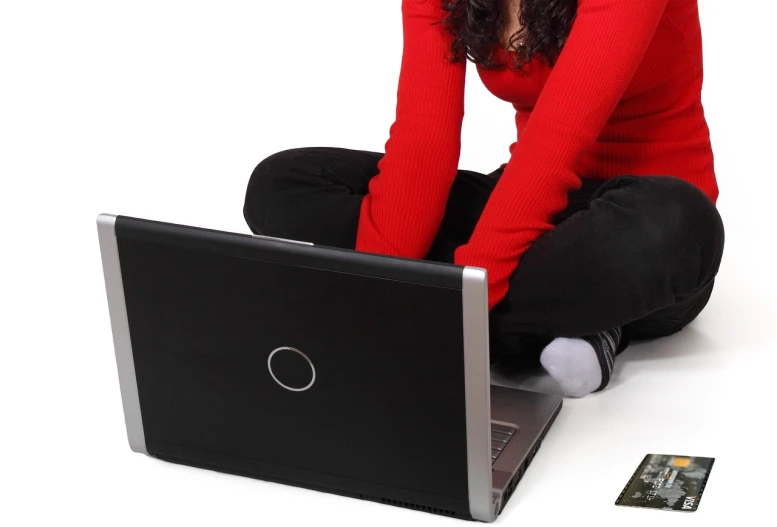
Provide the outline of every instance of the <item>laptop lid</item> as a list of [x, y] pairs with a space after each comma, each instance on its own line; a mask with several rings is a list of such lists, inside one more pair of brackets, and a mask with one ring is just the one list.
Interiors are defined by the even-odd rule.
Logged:
[[128, 435], [132, 449], [171, 461], [472, 519], [492, 520], [487, 302], [485, 270], [452, 265], [376, 255], [128, 217], [102, 214], [97, 221]]

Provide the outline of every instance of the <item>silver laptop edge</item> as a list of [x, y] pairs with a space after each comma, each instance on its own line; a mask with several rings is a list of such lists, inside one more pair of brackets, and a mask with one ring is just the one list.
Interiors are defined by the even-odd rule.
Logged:
[[[463, 272], [462, 297], [464, 348], [465, 397], [468, 485], [470, 512], [473, 519], [490, 523], [496, 519], [496, 505], [492, 498], [492, 490], [490, 390], [490, 367], [489, 362], [487, 272], [484, 268], [464, 267]], [[126, 428], [130, 448], [135, 452], [147, 454], [124, 293], [115, 229], [116, 214], [100, 214], [97, 219], [98, 233], [104, 275]]]
[[488, 320], [487, 273], [485, 269], [473, 267], [465, 267], [463, 271], [462, 301], [463, 315], [465, 392], [466, 408], [467, 456], [470, 513], [474, 519], [486, 522], [495, 521], [496, 513], [492, 498], [490, 383]]
[[98, 234], [114, 344], [115, 353], [120, 384], [120, 389], [126, 427], [130, 448], [135, 452], [147, 454], [131, 343], [117, 243], [115, 232], [116, 215], [100, 214], [97, 219]]

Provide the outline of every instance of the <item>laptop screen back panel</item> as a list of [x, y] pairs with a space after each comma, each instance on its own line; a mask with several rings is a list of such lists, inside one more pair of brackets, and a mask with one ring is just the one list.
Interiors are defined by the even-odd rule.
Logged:
[[461, 269], [398, 259], [377, 258], [355, 252], [262, 241], [247, 236], [119, 217], [115, 225], [147, 452], [173, 461], [407, 506], [427, 508], [459, 517], [469, 515], [463, 357]]

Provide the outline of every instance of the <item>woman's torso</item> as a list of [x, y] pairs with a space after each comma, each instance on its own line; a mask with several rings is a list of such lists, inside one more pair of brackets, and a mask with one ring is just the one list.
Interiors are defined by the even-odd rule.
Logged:
[[[702, 71], [701, 34], [696, 0], [670, 0], [652, 41], [624, 94], [599, 135], [595, 144], [579, 158], [576, 173], [582, 177], [604, 179], [627, 173], [644, 174], [669, 174], [708, 186], [715, 177], [709, 133], [701, 101]], [[524, 74], [503, 67], [489, 71], [478, 64], [477, 71], [484, 85], [493, 95], [512, 104], [515, 109], [518, 137], [525, 126], [552, 68], [538, 54], [523, 69]], [[496, 62], [504, 63], [511, 51], [504, 50], [509, 38], [520, 26], [511, 5], [506, 4], [506, 14], [512, 14], [506, 32], [494, 49]], [[508, 147], [511, 153], [515, 142]], [[504, 0], [509, 3], [518, 0]]]

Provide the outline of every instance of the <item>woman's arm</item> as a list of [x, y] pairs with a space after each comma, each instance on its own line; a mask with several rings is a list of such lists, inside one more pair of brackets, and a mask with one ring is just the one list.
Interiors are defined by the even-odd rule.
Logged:
[[427, 254], [442, 221], [449, 192], [458, 168], [464, 107], [464, 92], [466, 61], [453, 64], [445, 58], [453, 38], [441, 24], [431, 25], [445, 16], [440, 0], [402, 0], [403, 50], [397, 95], [396, 118], [390, 129], [390, 136], [385, 145], [385, 154], [378, 164], [379, 173], [371, 179], [368, 193], [362, 202], [355, 250], [422, 259]]
[[566, 41], [497, 184], [468, 243], [459, 247], [454, 254], [454, 263], [487, 268], [488, 273], [490, 309], [506, 295], [511, 275], [517, 267], [521, 256], [537, 238], [553, 228], [552, 217], [566, 207], [568, 191], [579, 188], [582, 183], [573, 168], [580, 154], [594, 142], [628, 86], [652, 39], [668, 0], [579, 0], [577, 15]]

